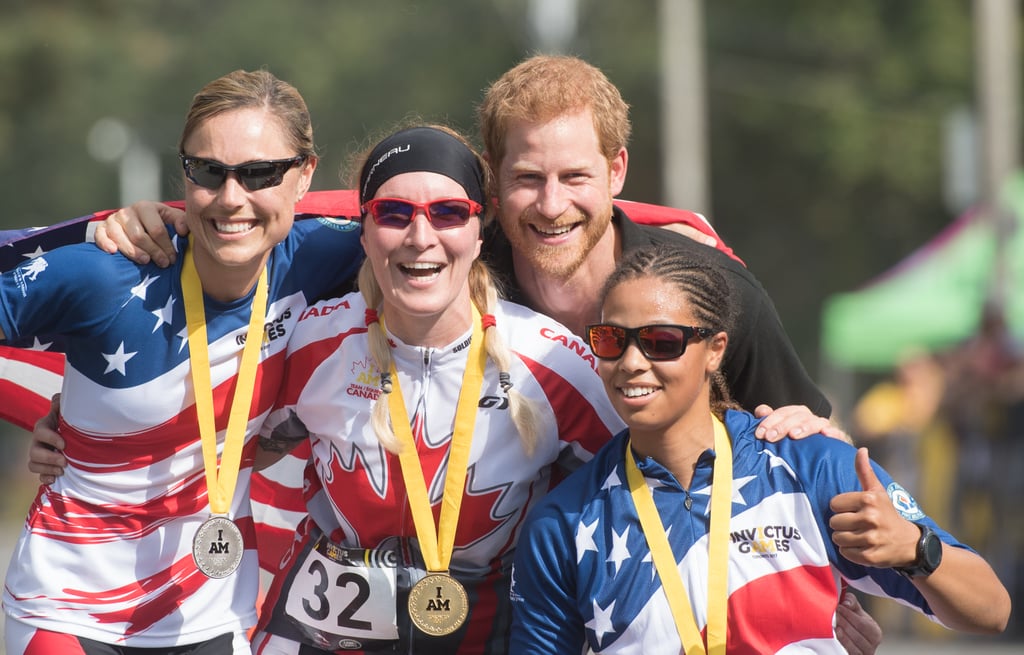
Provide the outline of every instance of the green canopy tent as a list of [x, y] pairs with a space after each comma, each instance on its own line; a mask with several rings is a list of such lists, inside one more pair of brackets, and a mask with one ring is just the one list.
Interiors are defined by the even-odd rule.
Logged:
[[[965, 340], [977, 331], [984, 306], [990, 297], [996, 273], [997, 240], [994, 223], [977, 212], [969, 212], [956, 220], [938, 235], [894, 267], [857, 291], [834, 295], [826, 301], [823, 313], [822, 346], [825, 359], [831, 367], [868, 371], [887, 371], [892, 369], [904, 355], [916, 351], [939, 352]], [[1024, 340], [1024, 229], [1020, 229], [1018, 217], [1024, 214], [1024, 175], [1016, 174], [1004, 188], [1004, 202], [1014, 216], [1012, 229], [1003, 242], [1005, 317], [1012, 335]]]

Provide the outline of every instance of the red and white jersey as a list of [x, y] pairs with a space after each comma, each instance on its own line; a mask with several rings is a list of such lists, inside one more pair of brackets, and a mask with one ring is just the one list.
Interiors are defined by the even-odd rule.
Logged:
[[[172, 269], [140, 266], [86, 244], [61, 248], [32, 260], [0, 277], [0, 329], [13, 339], [50, 334], [67, 336], [67, 361], [63, 380], [61, 432], [69, 465], [53, 485], [40, 487], [13, 554], [4, 587], [4, 609], [10, 618], [38, 628], [131, 647], [156, 648], [201, 642], [228, 632], [242, 633], [254, 623], [259, 574], [248, 494], [256, 432], [277, 398], [288, 335], [312, 297], [327, 291], [335, 281], [351, 276], [360, 260], [357, 224], [300, 223], [274, 251], [269, 264], [269, 297], [255, 390], [249, 409], [245, 449], [229, 515], [242, 529], [246, 547], [239, 570], [223, 579], [209, 579], [197, 569], [192, 558], [192, 538], [210, 511], [191, 377], [180, 278], [181, 254]], [[207, 333], [219, 452], [237, 380], [238, 365], [250, 316], [251, 296], [225, 304], [206, 299]], [[328, 258], [323, 250], [331, 246], [335, 256]]]
[[[506, 643], [508, 624], [507, 590], [512, 555], [526, 512], [561, 479], [565, 470], [576, 468], [623, 426], [606, 396], [589, 349], [563, 326], [521, 306], [502, 301], [494, 312], [498, 330], [514, 354], [510, 371], [513, 387], [532, 401], [540, 419], [540, 437], [533, 455], [527, 455], [513, 423], [494, 363], [488, 360], [477, 410], [463, 499], [450, 571], [466, 588], [470, 598], [469, 628], [459, 633], [456, 642], [446, 642], [447, 652], [483, 652], [489, 643]], [[398, 458], [382, 449], [370, 425], [371, 408], [379, 393], [380, 373], [368, 352], [364, 301], [358, 293], [313, 306], [302, 316], [291, 338], [281, 401], [264, 426], [264, 435], [302, 430], [296, 419], [311, 433], [311, 471], [307, 484], [308, 509], [315, 524], [337, 545], [370, 549], [385, 547], [398, 550], [413, 582], [424, 568]], [[470, 331], [444, 349], [410, 346], [391, 336], [393, 357], [437, 524], [457, 401], [467, 361]], [[277, 578], [261, 617], [261, 627], [270, 623], [280, 586]], [[422, 652], [407, 640], [414, 631], [401, 630], [399, 652]], [[302, 549], [295, 547], [281, 563], [282, 580]], [[398, 604], [399, 628], [408, 620], [406, 608]]]

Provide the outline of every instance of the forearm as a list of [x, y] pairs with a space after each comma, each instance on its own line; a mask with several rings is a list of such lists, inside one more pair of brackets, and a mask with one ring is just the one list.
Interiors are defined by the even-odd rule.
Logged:
[[1011, 605], [1009, 594], [987, 562], [973, 552], [944, 544], [942, 564], [930, 576], [913, 578], [914, 584], [926, 599], [938, 619], [952, 629], [970, 633], [995, 634], [1004, 631], [1008, 622]]

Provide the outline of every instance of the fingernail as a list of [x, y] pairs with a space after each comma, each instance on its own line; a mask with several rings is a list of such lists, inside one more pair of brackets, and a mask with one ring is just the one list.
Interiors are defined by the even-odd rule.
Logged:
[[803, 433], [803, 429], [798, 427], [794, 428], [792, 432], [794, 436], [798, 436], [802, 434]]

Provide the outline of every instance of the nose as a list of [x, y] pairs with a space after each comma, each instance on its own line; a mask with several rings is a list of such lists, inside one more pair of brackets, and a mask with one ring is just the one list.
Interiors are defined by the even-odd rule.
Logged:
[[419, 250], [425, 250], [433, 245], [437, 242], [437, 233], [425, 212], [421, 209], [417, 209], [408, 228], [407, 237], [407, 242], [413, 247]]
[[624, 371], [633, 372], [644, 370], [649, 367], [650, 362], [640, 349], [638, 344], [634, 338], [628, 338], [626, 344], [625, 349], [619, 360], [619, 368]]
[[568, 208], [570, 203], [568, 195], [560, 182], [556, 179], [552, 180], [547, 180], [539, 191], [536, 205], [536, 209], [539, 214], [550, 219], [556, 219], [564, 213]]
[[226, 176], [224, 182], [218, 190], [217, 195], [219, 202], [223, 205], [229, 207], [235, 207], [243, 205], [248, 191], [237, 176], [237, 172], [231, 171]]

